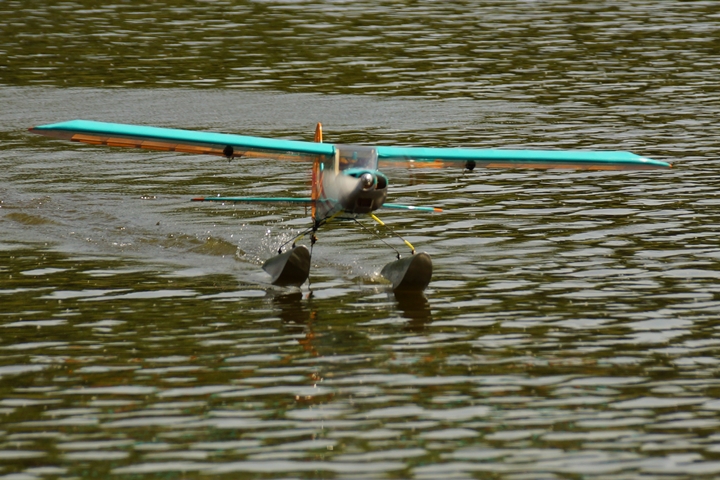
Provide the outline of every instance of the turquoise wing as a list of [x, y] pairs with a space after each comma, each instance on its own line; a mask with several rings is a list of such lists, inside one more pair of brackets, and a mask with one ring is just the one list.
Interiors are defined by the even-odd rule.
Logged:
[[310, 205], [317, 201], [310, 198], [280, 197], [235, 197], [229, 196], [225, 197], [215, 196], [213, 197], [200, 197], [192, 198], [191, 201], [208, 202], [233, 203], [289, 203]]
[[607, 170], [630, 170], [668, 168], [672, 166], [668, 163], [639, 156], [629, 152], [619, 151], [546, 150], [512, 150], [490, 149], [437, 148], [415, 147], [376, 147], [380, 166], [439, 167], [453, 165], [469, 168], [481, 167], [492, 168], [545, 168]]
[[30, 129], [30, 132], [56, 138], [97, 145], [138, 148], [189, 153], [221, 155], [229, 158], [246, 156], [259, 157], [270, 157], [278, 159], [312, 161], [319, 157], [334, 158], [335, 148], [330, 144], [266, 138], [229, 134], [111, 123], [83, 120], [73, 120], [65, 122], [38, 126]]
[[[97, 145], [129, 147], [190, 153], [219, 155], [231, 158], [244, 156], [263, 157], [285, 160], [315, 161], [319, 159], [333, 162], [337, 146], [330, 144], [266, 138], [220, 133], [206, 132], [81, 120], [73, 120], [65, 122], [34, 127], [31, 132], [57, 138]], [[377, 146], [376, 151], [381, 166], [437, 167], [442, 166], [513, 168], [558, 168], [604, 170], [627, 170], [669, 168], [669, 163], [640, 156], [622, 151], [541, 150], [470, 149], [460, 148], [397, 147]]]

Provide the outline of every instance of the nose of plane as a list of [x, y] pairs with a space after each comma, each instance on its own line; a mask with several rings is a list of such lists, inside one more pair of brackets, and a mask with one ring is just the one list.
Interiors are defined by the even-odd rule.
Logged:
[[360, 176], [360, 182], [364, 190], [367, 190], [373, 186], [375, 182], [375, 180], [374, 176], [370, 173], [366, 172]]

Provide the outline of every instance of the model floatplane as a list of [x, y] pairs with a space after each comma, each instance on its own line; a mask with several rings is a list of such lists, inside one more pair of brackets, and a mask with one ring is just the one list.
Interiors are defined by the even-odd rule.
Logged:
[[[276, 256], [265, 262], [263, 269], [270, 274], [272, 283], [280, 285], [301, 285], [308, 279], [311, 262], [311, 251], [320, 228], [335, 220], [348, 219], [362, 226], [357, 217], [368, 215], [380, 224], [386, 226], [374, 213], [381, 208], [388, 208], [432, 212], [441, 209], [387, 203], [388, 179], [378, 168], [384, 164], [408, 163], [416, 167], [454, 165], [469, 170], [479, 167], [520, 168], [556, 168], [602, 170], [628, 170], [668, 168], [668, 163], [639, 156], [628, 152], [612, 151], [495, 150], [479, 149], [365, 146], [322, 143], [322, 128], [318, 124], [313, 142], [295, 141], [216, 133], [78, 120], [30, 128], [31, 132], [57, 138], [91, 144], [222, 156], [230, 159], [243, 157], [306, 161], [312, 164], [311, 196], [307, 198], [201, 197], [192, 200], [229, 203], [244, 202], [293, 202], [311, 207], [312, 221], [307, 230], [293, 239], [291, 248], [283, 253], [281, 245]], [[410, 249], [411, 255], [403, 258], [397, 252], [397, 259], [384, 267], [381, 274], [391, 282], [394, 290], [424, 290], [429, 283], [432, 273], [432, 263], [428, 253], [416, 253], [411, 243], [396, 234]], [[295, 243], [308, 234], [311, 248]]]

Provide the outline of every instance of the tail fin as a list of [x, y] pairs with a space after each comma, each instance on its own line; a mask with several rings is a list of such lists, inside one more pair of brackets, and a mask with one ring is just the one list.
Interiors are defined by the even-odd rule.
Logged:
[[[320, 197], [320, 159], [317, 157], [313, 163], [312, 172], [311, 198], [313, 201], [311, 208], [311, 214], [313, 221], [315, 221], [317, 212], [315, 200], [316, 202]], [[322, 143], [322, 124], [318, 121], [315, 132], [314, 142], [318, 143]]]

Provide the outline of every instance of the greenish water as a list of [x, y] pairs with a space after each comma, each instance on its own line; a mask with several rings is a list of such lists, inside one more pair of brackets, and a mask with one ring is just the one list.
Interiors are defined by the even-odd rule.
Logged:
[[[720, 470], [720, 335], [718, 137], [720, 19], [715, 2], [549, 2], [125, 2], [101, 6], [91, 2], [1, 2], [0, 11], [0, 480], [95, 478], [471, 478], [533, 479], [716, 478]], [[440, 146], [622, 149], [675, 164], [670, 171], [632, 172], [389, 170], [391, 201], [443, 207], [442, 215], [384, 213], [381, 217], [434, 258], [434, 278], [425, 295], [395, 296], [377, 274], [395, 254], [357, 229], [342, 225], [322, 232], [314, 251], [311, 283], [296, 291], [269, 287], [259, 265], [308, 222], [304, 210], [289, 206], [199, 205], [188, 201], [195, 195], [307, 195], [309, 166], [250, 159], [232, 162], [189, 155], [103, 148], [54, 141], [27, 133], [27, 127], [75, 118], [310, 140], [319, 120], [329, 142]]]

